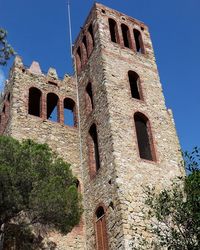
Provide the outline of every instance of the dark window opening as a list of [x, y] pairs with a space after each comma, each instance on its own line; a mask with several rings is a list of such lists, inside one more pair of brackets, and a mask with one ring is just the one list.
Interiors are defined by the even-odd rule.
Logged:
[[5, 114], [6, 106], [4, 104], [2, 112]]
[[84, 36], [82, 41], [87, 53], [87, 57], [88, 55], [88, 50], [87, 45], [86, 36]]
[[99, 207], [96, 212], [96, 215], [97, 219], [102, 218], [100, 217], [104, 216], [105, 212], [104, 214], [104, 211], [103, 207]]
[[128, 74], [130, 86], [132, 99], [133, 98], [137, 99], [141, 99], [141, 97], [139, 91], [139, 76], [137, 75], [138, 74], [132, 71], [129, 71]]
[[59, 99], [57, 95], [53, 93], [48, 93], [47, 96], [47, 119], [52, 121], [56, 121], [57, 123], [58, 119], [58, 103]]
[[10, 101], [10, 93], [8, 93], [7, 100], [9, 103]]
[[94, 36], [92, 24], [91, 23], [88, 29], [89, 34], [90, 33], [92, 40], [92, 47], [94, 47]]
[[75, 184], [78, 192], [80, 193], [81, 191], [80, 182], [77, 178], [75, 181]]
[[97, 250], [108, 250], [107, 235], [106, 225], [105, 214], [103, 207], [99, 207], [96, 212], [96, 234], [97, 246]]
[[28, 113], [32, 115], [40, 117], [41, 115], [41, 100], [42, 94], [40, 90], [36, 88], [35, 89], [34, 87], [29, 89], [29, 98]]
[[82, 57], [81, 56], [81, 51], [80, 47], [78, 47], [77, 52], [78, 56], [79, 56], [81, 62]]
[[124, 45], [125, 47], [130, 48], [129, 33], [129, 28], [124, 24], [121, 25], [123, 39]]
[[64, 101], [64, 124], [72, 127], [75, 126], [75, 114], [74, 116], [75, 110], [75, 103], [72, 99], [68, 98], [65, 98]]
[[89, 139], [88, 143], [89, 149], [89, 159], [90, 171], [91, 177], [95, 175], [96, 173], [100, 168], [100, 160], [99, 153], [98, 142], [98, 138], [97, 133], [96, 126], [97, 125], [93, 124], [90, 129], [89, 132]]
[[148, 119], [141, 114], [135, 114], [134, 118], [135, 122], [136, 132], [137, 136], [138, 146], [140, 157], [140, 158], [153, 161], [154, 160], [153, 158], [151, 140], [150, 135], [151, 137], [149, 123]]
[[118, 41], [117, 37], [118, 33], [117, 32], [117, 26], [116, 22], [112, 19], [109, 19], [109, 27], [110, 31], [111, 41], [117, 43], [118, 42], [117, 39]]
[[93, 109], [93, 97], [92, 88], [92, 84], [90, 83], [89, 82], [86, 88], [86, 109], [88, 113], [92, 111]]
[[58, 85], [56, 82], [48, 81], [48, 84], [55, 86], [59, 86]]
[[136, 51], [142, 53], [144, 53], [143, 48], [142, 39], [140, 31], [139, 31], [135, 29], [132, 31], [134, 31], [134, 35], [135, 41]]

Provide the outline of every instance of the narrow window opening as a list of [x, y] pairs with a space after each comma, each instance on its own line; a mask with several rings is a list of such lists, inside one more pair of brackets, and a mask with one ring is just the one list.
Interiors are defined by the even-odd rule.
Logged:
[[110, 33], [111, 41], [117, 43], [117, 26], [116, 22], [112, 19], [109, 19], [109, 25]]
[[72, 127], [75, 126], [75, 114], [74, 116], [75, 110], [75, 104], [73, 100], [69, 98], [65, 98], [64, 101], [64, 124]]
[[86, 36], [84, 36], [82, 41], [86, 50], [87, 54], [88, 57], [88, 50], [87, 45]]
[[102, 218], [100, 217], [104, 216], [105, 212], [104, 214], [104, 211], [103, 207], [99, 207], [96, 212], [96, 215], [97, 219]]
[[130, 48], [129, 35], [129, 28], [124, 24], [121, 25], [123, 39], [124, 45], [125, 47]]
[[78, 192], [80, 193], [81, 191], [80, 181], [77, 179], [76, 178], [75, 184]]
[[56, 121], [57, 123], [58, 119], [58, 103], [59, 99], [57, 95], [53, 93], [48, 93], [47, 96], [47, 119], [52, 121]]
[[10, 93], [8, 93], [7, 100], [9, 103], [10, 101]]
[[136, 29], [132, 30], [134, 31], [134, 35], [135, 41], [136, 51], [140, 53], [144, 53], [142, 39], [140, 31], [139, 31]]
[[97, 133], [96, 126], [97, 125], [93, 124], [90, 129], [89, 132], [89, 139], [88, 143], [89, 151], [89, 159], [90, 171], [91, 177], [95, 176], [96, 172], [100, 169], [100, 160], [99, 153], [98, 142], [98, 138]]
[[2, 110], [5, 115], [6, 106], [4, 104], [3, 109], [4, 110]]
[[92, 47], [94, 47], [94, 36], [92, 24], [91, 23], [88, 29], [89, 34], [90, 33], [92, 40]]
[[108, 250], [107, 237], [106, 223], [105, 216], [105, 212], [103, 208], [104, 207], [99, 207], [96, 212], [96, 232], [97, 246], [97, 250]]
[[41, 115], [41, 98], [42, 94], [40, 90], [36, 88], [33, 87], [29, 89], [29, 97], [28, 112], [29, 114], [40, 117]]
[[77, 52], [78, 55], [80, 59], [81, 62], [82, 59], [81, 55], [81, 51], [80, 47], [78, 47]]
[[141, 98], [139, 91], [139, 77], [135, 72], [131, 71], [128, 72], [129, 81], [130, 85], [131, 93], [132, 98], [138, 99], [142, 99]]
[[153, 145], [152, 144], [149, 123], [148, 119], [141, 114], [135, 114], [134, 118], [135, 122], [136, 131], [140, 158], [153, 161], [154, 159], [153, 155], [152, 150]]
[[92, 88], [92, 84], [90, 83], [89, 82], [86, 88], [86, 109], [89, 114], [93, 109], [93, 97]]

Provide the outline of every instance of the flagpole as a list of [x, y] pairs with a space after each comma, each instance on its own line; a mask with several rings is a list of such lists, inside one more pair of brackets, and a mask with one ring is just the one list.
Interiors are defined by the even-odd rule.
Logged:
[[70, 0], [67, 1], [68, 11], [68, 16], [69, 30], [70, 45], [70, 50], [71, 58], [73, 59], [72, 43], [72, 32], [71, 23], [71, 19], [70, 4]]

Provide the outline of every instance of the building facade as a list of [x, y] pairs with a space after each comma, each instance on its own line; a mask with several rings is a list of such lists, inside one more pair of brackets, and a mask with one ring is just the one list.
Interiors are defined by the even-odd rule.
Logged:
[[43, 74], [38, 63], [33, 62], [30, 68], [25, 68], [21, 59], [16, 57], [14, 65], [10, 73], [10, 77], [6, 84], [5, 93], [1, 101], [1, 114], [0, 133], [12, 136], [20, 140], [30, 138], [41, 143], [47, 143], [66, 161], [71, 163], [73, 172], [79, 180], [83, 199], [84, 212], [82, 222], [67, 235], [63, 236], [53, 232], [48, 236], [57, 243], [57, 249], [86, 249], [90, 250], [125, 249], [135, 249], [138, 240], [148, 222], [143, 219], [143, 213], [145, 197], [144, 186], [154, 186], [158, 189], [168, 186], [173, 178], [183, 174], [179, 164], [181, 160], [180, 148], [173, 119], [172, 112], [166, 108], [148, 27], [144, 23], [97, 3], [93, 7], [73, 47], [76, 74], [70, 77], [66, 75], [62, 80], [58, 79], [55, 69], [50, 69], [48, 74]]

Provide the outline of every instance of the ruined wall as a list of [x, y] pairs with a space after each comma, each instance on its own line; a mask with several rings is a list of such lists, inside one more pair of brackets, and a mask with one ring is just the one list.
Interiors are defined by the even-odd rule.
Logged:
[[[24, 67], [20, 58], [16, 57], [14, 65], [11, 71], [10, 78], [6, 85], [5, 92], [5, 96], [2, 100], [2, 107], [6, 104], [6, 109], [4, 121], [1, 131], [2, 134], [9, 135], [19, 140], [26, 139], [32, 139], [37, 142], [42, 143], [46, 143], [51, 147], [53, 151], [58, 153], [66, 162], [70, 163], [73, 174], [77, 177], [82, 187], [82, 182], [80, 168], [79, 143], [77, 123], [71, 127], [64, 124], [63, 100], [67, 97], [70, 98], [76, 102], [76, 89], [73, 77], [65, 76], [63, 80], [58, 79], [55, 69], [50, 69], [47, 75], [42, 74], [38, 63], [34, 62], [29, 69]], [[57, 249], [61, 250], [72, 249], [84, 249], [84, 230], [83, 221], [67, 235], [61, 235], [56, 232], [52, 232], [48, 237], [57, 244]], [[29, 94], [29, 89], [32, 87], [36, 87], [42, 92], [41, 109], [40, 117], [28, 114]], [[46, 98], [48, 93], [54, 93], [59, 97], [58, 122], [48, 120], [46, 112]], [[8, 108], [8, 102], [7, 97], [10, 92], [10, 108]], [[77, 115], [77, 109], [75, 109], [75, 120]]]

